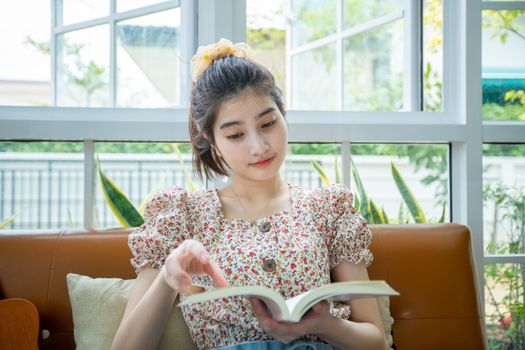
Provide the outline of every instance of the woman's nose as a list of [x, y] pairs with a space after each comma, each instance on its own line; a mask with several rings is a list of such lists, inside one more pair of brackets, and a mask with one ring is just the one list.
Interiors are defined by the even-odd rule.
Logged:
[[269, 148], [269, 146], [264, 138], [260, 135], [256, 134], [257, 135], [253, 135], [250, 139], [250, 143], [249, 147], [251, 155], [257, 156], [258, 155], [264, 154]]

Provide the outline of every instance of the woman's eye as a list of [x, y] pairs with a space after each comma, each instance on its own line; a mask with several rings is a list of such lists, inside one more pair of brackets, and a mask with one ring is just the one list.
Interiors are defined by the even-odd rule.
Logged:
[[241, 133], [237, 133], [232, 135], [227, 136], [227, 139], [236, 139], [240, 138], [243, 134]]
[[276, 122], [276, 120], [273, 120], [269, 122], [262, 125], [263, 128], [266, 128], [271, 126], [275, 124]]

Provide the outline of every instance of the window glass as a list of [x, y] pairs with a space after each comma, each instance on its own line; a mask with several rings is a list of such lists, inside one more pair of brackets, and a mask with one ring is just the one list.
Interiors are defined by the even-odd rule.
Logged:
[[122, 107], [167, 107], [180, 105], [181, 70], [180, 51], [180, 9], [178, 8], [120, 22], [117, 26], [117, 106]]
[[[352, 144], [351, 149], [352, 157], [350, 161], [353, 168], [351, 172], [351, 191], [354, 195], [354, 204], [371, 224], [393, 224], [449, 222], [449, 172], [448, 145], [426, 144]], [[311, 188], [317, 188], [329, 183], [342, 183], [344, 176], [341, 163], [341, 144], [313, 144], [295, 143], [290, 145], [290, 150], [283, 170], [287, 181]]]
[[83, 226], [83, 183], [84, 179], [83, 158], [83, 144], [79, 142], [74, 143], [56, 142], [9, 142], [1, 141], [0, 146], [0, 229], [66, 229], [79, 228]]
[[[448, 145], [426, 144], [352, 144], [351, 150], [354, 169], [352, 173], [352, 190], [362, 202], [369, 201], [368, 207], [364, 204], [361, 210], [370, 223], [427, 223], [450, 222], [449, 196], [449, 170]], [[361, 183], [366, 196], [361, 193], [359, 183]]]
[[57, 60], [58, 67], [57, 72], [58, 79], [57, 84], [57, 105], [62, 106], [87, 107], [104, 107], [111, 106], [109, 87], [109, 25], [103, 25], [64, 34], [58, 38], [58, 51], [60, 55]]
[[516, 11], [504, 10], [487, 10], [483, 12], [482, 22], [483, 26], [482, 35], [482, 50], [483, 120], [525, 120], [525, 62], [523, 53], [525, 52], [525, 10]]
[[117, 4], [117, 12], [122, 12], [134, 9], [151, 5], [165, 1], [166, 0], [116, 0]]
[[325, 37], [336, 32], [336, 0], [291, 0], [292, 13], [291, 24], [292, 46], [296, 47]]
[[50, 104], [50, 74], [51, 68], [49, 47], [51, 20], [51, 8], [48, 1], [26, 1], [8, 1], [0, 3], [0, 50], [1, 54], [0, 75], [0, 105], [41, 106], [46, 106]]
[[283, 92], [285, 97], [287, 93], [286, 88], [286, 23], [285, 13], [287, 4], [287, 0], [269, 0], [265, 1], [253, 0], [246, 0], [246, 18], [247, 34], [246, 32], [247, 43], [251, 46], [255, 60], [269, 69], [276, 79], [276, 83]]
[[370, 1], [356, 0], [344, 0], [343, 7], [344, 5], [344, 29], [352, 27], [389, 14], [393, 12], [402, 10], [403, 6], [403, 0], [374, 0]]
[[[328, 183], [342, 183], [341, 164], [341, 149], [340, 144], [336, 144], [328, 143], [324, 144], [302, 143], [289, 144], [289, 151], [285, 163], [281, 169], [283, 178], [290, 183], [313, 189], [321, 187]], [[322, 173], [326, 174], [326, 179], [321, 176]]]
[[442, 111], [443, 59], [443, 0], [423, 0], [423, 7], [423, 73], [423, 111]]
[[[184, 188], [189, 191], [205, 188], [193, 172], [192, 167], [191, 148], [190, 144], [160, 143], [114, 143], [96, 142], [95, 147], [96, 156], [100, 161], [100, 169], [122, 192], [131, 202], [142, 217], [144, 204], [154, 194], [164, 188], [174, 186]], [[114, 214], [104, 195], [97, 172], [97, 180], [95, 190], [95, 199], [94, 222], [96, 227], [112, 227], [123, 226]]]
[[484, 203], [484, 238], [486, 254], [506, 254], [525, 253], [525, 217], [522, 213], [525, 213], [525, 145], [499, 144], [484, 145], [483, 167]]
[[[350, 37], [344, 40], [344, 109], [356, 111], [395, 111], [403, 108], [403, 21], [397, 21]], [[324, 57], [326, 63], [327, 56]]]
[[292, 88], [291, 108], [302, 110], [335, 110], [337, 107], [337, 100], [335, 56], [335, 52], [336, 48], [335, 44], [329, 44], [316, 49], [292, 56]]
[[62, 3], [63, 13], [63, 24], [66, 25], [85, 21], [109, 15], [110, 5], [110, 1], [104, 0], [61, 0], [56, 3]]

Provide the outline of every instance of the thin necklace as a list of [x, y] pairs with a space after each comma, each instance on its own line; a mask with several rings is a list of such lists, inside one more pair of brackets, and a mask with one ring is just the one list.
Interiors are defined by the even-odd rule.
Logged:
[[[248, 220], [252, 223], [256, 222], [256, 221], [259, 217], [260, 214], [267, 208], [270, 203], [275, 197], [284, 182], [284, 181], [281, 180], [275, 191], [274, 191], [272, 195], [263, 208], [258, 211], [254, 219]], [[247, 213], [247, 211], [240, 198], [235, 191], [232, 184], [231, 190], [234, 194], [236, 199], [240, 205], [243, 211], [243, 215]]]

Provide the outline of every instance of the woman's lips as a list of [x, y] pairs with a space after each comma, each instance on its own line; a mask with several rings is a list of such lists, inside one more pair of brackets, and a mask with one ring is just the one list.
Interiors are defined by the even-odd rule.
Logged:
[[257, 163], [253, 163], [252, 165], [256, 167], [263, 168], [267, 166], [272, 162], [275, 157], [272, 157], [270, 158]]

